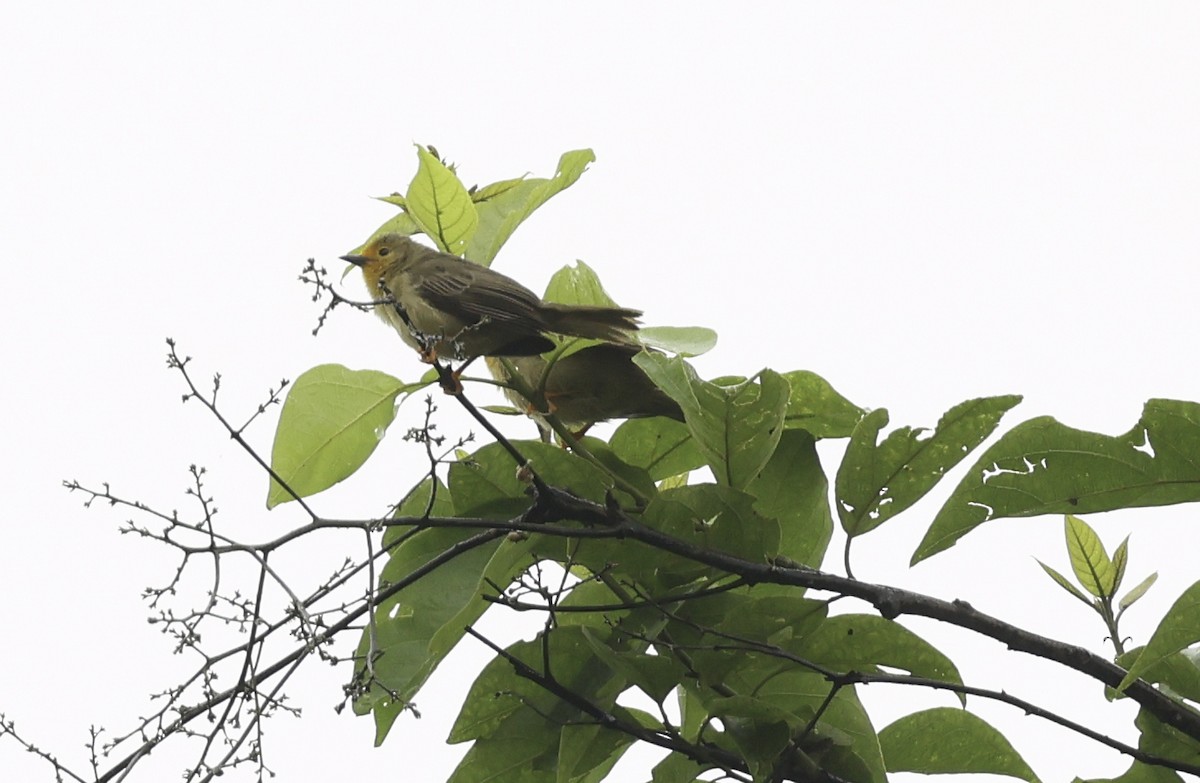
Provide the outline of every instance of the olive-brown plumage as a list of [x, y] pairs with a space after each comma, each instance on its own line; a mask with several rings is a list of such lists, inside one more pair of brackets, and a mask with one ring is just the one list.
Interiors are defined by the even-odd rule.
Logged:
[[546, 333], [623, 343], [631, 341], [641, 311], [623, 308], [567, 305], [546, 302], [515, 280], [481, 265], [427, 247], [399, 234], [384, 234], [369, 242], [360, 253], [341, 257], [361, 268], [368, 290], [375, 299], [396, 302], [376, 305], [376, 312], [397, 329], [405, 342], [421, 351], [426, 358], [441, 357], [454, 360], [469, 360], [481, 355], [533, 356], [550, 350], [555, 346]]
[[[524, 385], [536, 392], [540, 388], [548, 409], [570, 429], [585, 429], [594, 423], [611, 419], [663, 416], [683, 422], [683, 414], [677, 403], [660, 390], [632, 360], [641, 349], [637, 346], [603, 343], [584, 348], [553, 363], [547, 375], [547, 360], [541, 356], [511, 357], [510, 362]], [[506, 389], [506, 394], [512, 402], [536, 416], [540, 411], [514, 390]], [[510, 376], [498, 360], [488, 359], [488, 366], [501, 382], [510, 382]]]

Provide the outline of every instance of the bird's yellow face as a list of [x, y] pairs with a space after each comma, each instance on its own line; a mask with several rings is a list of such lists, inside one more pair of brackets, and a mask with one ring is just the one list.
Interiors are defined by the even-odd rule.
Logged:
[[404, 243], [410, 241], [404, 237], [392, 234], [385, 234], [374, 239], [362, 248], [360, 252], [343, 258], [360, 267], [365, 282], [372, 296], [378, 299], [384, 298], [385, 293], [380, 281], [384, 281], [393, 268], [403, 257]]

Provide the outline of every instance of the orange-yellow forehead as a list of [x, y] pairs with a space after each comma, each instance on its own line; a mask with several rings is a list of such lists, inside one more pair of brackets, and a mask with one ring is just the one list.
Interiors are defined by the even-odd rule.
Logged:
[[389, 263], [393, 258], [394, 248], [389, 248], [390, 252], [381, 254], [380, 250], [387, 242], [387, 237], [380, 237], [373, 240], [363, 247], [357, 254], [366, 260], [360, 267], [364, 280], [372, 294], [378, 297], [383, 293], [379, 283]]

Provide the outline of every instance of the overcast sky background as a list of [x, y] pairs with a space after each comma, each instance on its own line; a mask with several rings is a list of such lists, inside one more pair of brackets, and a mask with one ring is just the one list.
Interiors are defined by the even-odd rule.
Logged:
[[[1189, 3], [1062, 3], [616, 4], [515, 8], [507, 4], [342, 3], [172, 4], [10, 3], [0, 39], [0, 256], [9, 272], [2, 318], [5, 538], [0, 550], [0, 615], [6, 664], [0, 672], [0, 708], [30, 738], [82, 771], [88, 725], [128, 731], [153, 692], [173, 684], [194, 665], [146, 622], [140, 589], [169, 580], [176, 563], [162, 547], [116, 533], [128, 513], [82, 506], [60, 486], [69, 477], [163, 508], [190, 512], [187, 465], [206, 465], [226, 532], [263, 541], [303, 521], [292, 507], [265, 512], [266, 480], [197, 404], [180, 405], [181, 378], [164, 368], [165, 336], [175, 337], [201, 380], [223, 373], [222, 401], [232, 420], [243, 421], [277, 381], [324, 361], [416, 378], [424, 368], [375, 317], [341, 310], [317, 339], [310, 334], [319, 310], [296, 278], [308, 256], [331, 268], [395, 210], [368, 197], [405, 189], [415, 170], [414, 142], [435, 144], [469, 184], [552, 171], [562, 151], [590, 146], [598, 156], [589, 173], [519, 229], [495, 264], [537, 290], [560, 265], [583, 258], [620, 303], [645, 309], [647, 323], [712, 326], [721, 343], [696, 363], [704, 375], [812, 369], [861, 406], [889, 408], [894, 425], [928, 425], [964, 398], [1016, 392], [1027, 396], [1003, 426], [1042, 414], [1113, 435], [1130, 429], [1148, 397], [1200, 399], [1196, 352], [1200, 241], [1200, 7]], [[1106, 653], [1100, 623], [1042, 576], [1033, 556], [1067, 569], [1059, 518], [996, 522], [910, 572], [906, 560], [938, 505], [933, 497], [857, 545], [857, 576], [956, 598], [1029, 628]], [[467, 648], [419, 697], [423, 720], [402, 719], [383, 748], [372, 749], [372, 723], [332, 713], [348, 671], [311, 664], [292, 692], [305, 718], [268, 723], [268, 761], [285, 781], [405, 773], [406, 779], [443, 780], [464, 748], [440, 746], [483, 653]], [[1137, 644], [1195, 574], [1195, 508], [1180, 507], [1088, 517], [1110, 548], [1133, 533], [1129, 586], [1156, 569], [1162, 578], [1126, 623]], [[956, 659], [970, 684], [1007, 689], [1083, 720], [1105, 711], [1123, 728], [1133, 710], [1106, 706], [1096, 685], [963, 635], [915, 622]], [[1126, 763], [1043, 723], [977, 703], [1047, 780], [1116, 775]], [[320, 512], [342, 516], [377, 514], [420, 466], [420, 452], [391, 438], [363, 474], [317, 500]], [[327, 573], [360, 544], [332, 536], [282, 566], [295, 576]], [[11, 780], [51, 780], [50, 769], [0, 740], [0, 767]], [[913, 704], [910, 693], [867, 693], [880, 728]], [[133, 779], [174, 780], [182, 760], [163, 749]], [[274, 414], [250, 430], [253, 442], [269, 453]], [[408, 405], [395, 431], [417, 424], [420, 405]], [[643, 780], [647, 774], [625, 767], [614, 780]]]

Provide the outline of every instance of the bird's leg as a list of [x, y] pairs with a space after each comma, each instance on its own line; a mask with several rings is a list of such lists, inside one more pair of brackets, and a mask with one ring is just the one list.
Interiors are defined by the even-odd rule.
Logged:
[[471, 357], [463, 362], [456, 370], [452, 368], [448, 374], [442, 377], [441, 387], [445, 393], [453, 395], [461, 394], [463, 387], [460, 379], [462, 375], [476, 357]]

